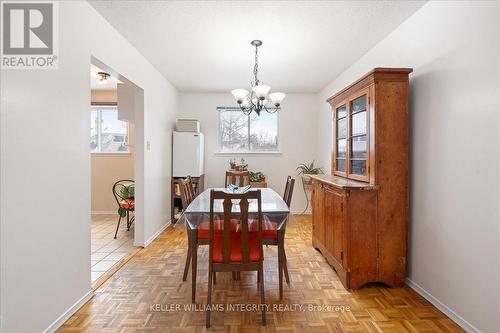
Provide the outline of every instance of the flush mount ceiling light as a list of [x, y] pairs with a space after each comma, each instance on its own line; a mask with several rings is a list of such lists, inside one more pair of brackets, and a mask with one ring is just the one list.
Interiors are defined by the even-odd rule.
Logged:
[[105, 72], [99, 72], [97, 73], [99, 77], [99, 84], [104, 84], [108, 82], [108, 79], [110, 76], [111, 75]]
[[269, 93], [271, 87], [262, 83], [262, 82], [258, 80], [258, 47], [262, 45], [262, 41], [258, 40], [252, 40], [251, 45], [255, 47], [255, 63], [253, 72], [254, 76], [254, 82], [251, 83], [251, 94], [248, 90], [242, 89], [233, 89], [231, 92], [244, 114], [248, 115], [253, 111], [259, 115], [262, 110], [273, 113], [279, 110], [282, 101], [285, 97], [285, 94], [280, 92]]

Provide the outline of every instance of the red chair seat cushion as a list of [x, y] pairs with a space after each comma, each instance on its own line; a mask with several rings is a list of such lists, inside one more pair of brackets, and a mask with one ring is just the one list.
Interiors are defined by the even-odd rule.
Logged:
[[[240, 232], [236, 233], [231, 233], [231, 245], [230, 262], [243, 262], [243, 256], [241, 250], [241, 235], [243, 235]], [[257, 232], [248, 232], [249, 240], [249, 245], [250, 249], [249, 254], [249, 260], [252, 262], [257, 262], [262, 259], [260, 254], [259, 247], [259, 238]], [[224, 263], [222, 250], [223, 242], [223, 231], [218, 231], [214, 233], [213, 248], [213, 261], [217, 263]]]
[[[277, 239], [278, 235], [277, 234], [277, 227], [278, 223], [267, 219], [264, 219], [262, 225], [262, 237], [265, 239]], [[252, 231], [258, 231], [258, 220], [253, 219], [249, 221], [249, 230]]]
[[[198, 238], [199, 239], [208, 239], [209, 235], [210, 221], [204, 221], [199, 224], [197, 228]], [[217, 219], [219, 220], [214, 220], [214, 231], [223, 231], [224, 222], [225, 221]], [[234, 233], [238, 232], [238, 221], [235, 219], [231, 219], [231, 229]]]
[[134, 198], [128, 198], [130, 199], [125, 199], [120, 202], [120, 204], [121, 208], [126, 209], [134, 209], [135, 207], [135, 202]]

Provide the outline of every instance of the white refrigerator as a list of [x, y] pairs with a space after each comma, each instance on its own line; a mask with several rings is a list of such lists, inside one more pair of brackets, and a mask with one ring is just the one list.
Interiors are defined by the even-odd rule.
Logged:
[[204, 135], [199, 132], [177, 132], [173, 131], [173, 177], [187, 177], [185, 176], [199, 177], [204, 174]]

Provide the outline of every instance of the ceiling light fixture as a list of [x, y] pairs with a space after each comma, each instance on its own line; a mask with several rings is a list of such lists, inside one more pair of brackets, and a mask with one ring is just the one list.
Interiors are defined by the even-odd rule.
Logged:
[[[270, 113], [274, 113], [280, 109], [281, 102], [282, 102], [286, 95], [280, 92], [271, 93], [269, 94], [271, 87], [262, 83], [262, 82], [258, 80], [258, 47], [262, 45], [262, 41], [258, 40], [252, 40], [251, 45], [255, 47], [255, 63], [253, 72], [254, 76], [254, 82], [251, 83], [251, 94], [248, 90], [242, 89], [235, 89], [231, 91], [239, 106], [245, 115], [249, 115], [253, 111], [260, 115], [261, 110], [264, 110]], [[266, 107], [267, 103], [272, 103], [273, 107]]]
[[99, 84], [106, 84], [108, 81], [108, 79], [110, 76], [111, 75], [105, 72], [99, 72], [97, 73], [99, 76]]

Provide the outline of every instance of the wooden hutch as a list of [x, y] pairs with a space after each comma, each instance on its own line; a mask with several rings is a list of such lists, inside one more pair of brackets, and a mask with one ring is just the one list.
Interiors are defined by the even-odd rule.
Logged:
[[407, 255], [409, 200], [408, 180], [409, 148], [409, 113], [408, 104], [410, 68], [377, 68], [328, 99], [333, 111], [333, 142], [331, 175], [313, 175], [313, 228], [312, 243], [324, 256], [337, 272], [345, 288], [356, 289], [369, 282], [382, 282], [393, 287], [403, 287], [407, 273]]

